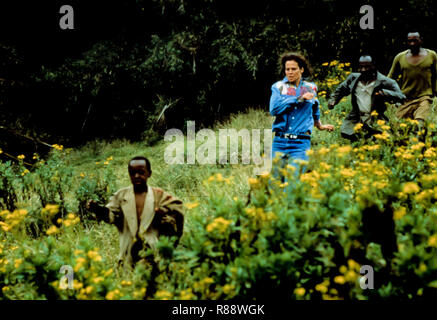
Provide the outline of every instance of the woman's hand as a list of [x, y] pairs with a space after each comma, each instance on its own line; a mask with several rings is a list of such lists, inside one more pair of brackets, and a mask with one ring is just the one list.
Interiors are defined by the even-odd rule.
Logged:
[[314, 98], [314, 93], [306, 92], [306, 93], [302, 95], [302, 98], [305, 100], [310, 100]]
[[318, 121], [315, 121], [315, 126], [320, 130], [326, 130], [330, 132], [334, 130], [334, 126], [330, 124], [327, 124], [323, 125], [320, 120], [316, 120]]
[[326, 130], [330, 132], [334, 130], [334, 126], [330, 124], [325, 124], [327, 125], [322, 125], [319, 127], [317, 128], [320, 130]]

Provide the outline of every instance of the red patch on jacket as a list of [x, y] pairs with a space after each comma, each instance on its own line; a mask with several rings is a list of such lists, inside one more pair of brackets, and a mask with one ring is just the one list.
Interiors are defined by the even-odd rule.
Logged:
[[287, 93], [287, 95], [291, 95], [295, 96], [296, 94], [296, 92], [295, 88], [290, 88], [292, 87], [288, 88]]

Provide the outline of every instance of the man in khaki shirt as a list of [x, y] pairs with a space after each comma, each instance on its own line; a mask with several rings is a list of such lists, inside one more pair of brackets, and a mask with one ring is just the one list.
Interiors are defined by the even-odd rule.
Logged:
[[156, 244], [160, 235], [171, 236], [175, 236], [179, 239], [182, 235], [184, 219], [182, 208], [182, 201], [174, 197], [160, 188], [150, 187], [146, 183], [152, 172], [149, 160], [144, 157], [135, 157], [129, 161], [128, 168], [132, 186], [120, 189], [111, 197], [108, 203], [105, 207], [98, 205], [95, 201], [91, 200], [87, 203], [87, 209], [95, 213], [98, 220], [102, 220], [115, 225], [119, 232], [119, 241], [120, 249], [118, 258], [120, 264], [132, 266], [141, 259], [138, 254], [145, 247], [156, 249]]
[[398, 81], [402, 91], [406, 95], [407, 101], [397, 109], [397, 118], [413, 118], [419, 121], [421, 127], [428, 116], [431, 109], [432, 97], [436, 95], [437, 87], [436, 77], [437, 69], [437, 55], [435, 51], [427, 49], [421, 47], [422, 43], [422, 38], [418, 32], [409, 32], [407, 38], [409, 49], [398, 54], [394, 59], [393, 64], [389, 72], [388, 77]]

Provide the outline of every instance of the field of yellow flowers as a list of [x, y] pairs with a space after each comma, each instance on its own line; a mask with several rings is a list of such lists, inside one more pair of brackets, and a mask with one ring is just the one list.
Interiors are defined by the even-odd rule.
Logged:
[[[259, 176], [252, 176], [252, 165], [168, 165], [163, 160], [165, 142], [152, 147], [145, 144], [122, 141], [91, 143], [80, 149], [74, 150], [55, 145], [47, 160], [34, 155], [32, 167], [25, 164], [27, 155], [18, 156], [18, 163], [0, 161], [0, 299], [223, 299], [240, 298], [249, 299], [276, 298], [296, 300], [420, 299], [437, 297], [437, 153], [436, 118], [432, 117], [425, 130], [418, 132], [415, 120], [397, 120], [393, 114], [394, 106], [388, 107], [389, 122], [379, 121], [377, 125], [382, 133], [370, 139], [351, 144], [340, 138], [338, 127], [351, 105], [345, 100], [333, 110], [327, 110], [323, 91], [327, 94], [349, 73], [348, 64], [335, 61], [322, 66], [331, 79], [319, 85], [322, 107], [322, 122], [334, 124], [337, 128], [333, 134], [322, 131], [315, 131], [306, 172], [298, 177], [291, 165], [279, 170], [286, 178], [285, 182], [266, 172]], [[127, 160], [142, 153], [151, 159], [153, 174], [149, 184], [163, 188], [184, 200], [186, 221], [184, 236], [175, 250], [172, 239], [162, 238], [158, 246], [158, 253], [144, 252], [144, 256], [155, 260], [155, 264], [138, 264], [134, 270], [117, 269], [118, 235], [114, 226], [95, 222], [85, 208], [86, 200], [93, 199], [104, 204], [115, 190], [128, 185]], [[271, 128], [272, 119], [265, 110], [254, 109], [245, 114], [234, 115], [227, 123], [217, 124], [216, 128]], [[374, 269], [374, 289], [362, 289], [360, 285], [360, 269], [365, 264]], [[74, 276], [71, 284], [60, 270], [62, 266], [70, 267]]]

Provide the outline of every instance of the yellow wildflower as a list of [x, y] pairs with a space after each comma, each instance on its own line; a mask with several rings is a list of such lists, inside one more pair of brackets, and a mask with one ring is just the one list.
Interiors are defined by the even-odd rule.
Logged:
[[97, 277], [93, 279], [93, 283], [97, 284], [105, 280], [104, 279], [103, 277]]
[[340, 275], [338, 277], [337, 275], [334, 279], [334, 282], [338, 284], [344, 284], [346, 281], [345, 277]]
[[117, 289], [114, 290], [107, 293], [106, 298], [108, 300], [114, 300], [118, 298], [119, 298], [120, 293], [121, 292]]
[[6, 232], [7, 232], [12, 229], [11, 228], [8, 224], [7, 224], [1, 221], [0, 220], [0, 225], [2, 229]]
[[73, 288], [74, 290], [78, 290], [82, 288], [83, 287], [83, 283], [80, 282], [76, 280], [73, 280]]
[[106, 277], [110, 276], [113, 272], [113, 269], [111, 268], [109, 269], [105, 272], [103, 276]]
[[345, 145], [347, 146], [338, 147], [337, 149], [337, 153], [340, 155], [342, 155], [350, 153], [352, 151], [352, 147], [349, 145]]
[[91, 259], [95, 261], [102, 261], [102, 257], [99, 255], [97, 251], [90, 250], [87, 254], [87, 256]]
[[328, 154], [330, 151], [330, 149], [325, 147], [320, 148], [317, 152], [319, 153], [317, 154], [323, 155]]
[[251, 187], [255, 187], [259, 185], [259, 180], [256, 178], [249, 178], [248, 180]]
[[319, 283], [321, 284], [317, 284], [315, 288], [318, 291], [322, 293], [326, 293], [328, 291], [328, 287], [323, 283]]
[[54, 144], [51, 146], [57, 150], [62, 151], [63, 149], [63, 145]]
[[191, 288], [187, 288], [189, 289], [183, 290], [181, 291], [180, 295], [180, 299], [183, 300], [190, 300], [194, 298], [196, 296], [192, 293], [192, 289]]
[[122, 286], [128, 286], [132, 285], [132, 282], [130, 281], [122, 280], [121, 283]]
[[[385, 140], [387, 141], [389, 139], [390, 135], [388, 132], [384, 131], [380, 134], [374, 134], [374, 137], [377, 139]], [[382, 119], [381, 121], [383, 121]]]
[[352, 169], [348, 168], [344, 168], [340, 170], [340, 174], [345, 178], [351, 178], [355, 176], [355, 171]]
[[46, 232], [47, 235], [50, 235], [55, 234], [59, 232], [59, 230], [56, 226], [52, 225]]
[[19, 268], [20, 264], [21, 265], [23, 261], [23, 259], [16, 259], [14, 262], [14, 264], [15, 268]]
[[191, 209], [192, 209], [198, 206], [200, 204], [196, 202], [192, 203], [188, 203], [184, 204], [186, 208]]
[[223, 286], [223, 292], [226, 294], [228, 294], [232, 292], [235, 288], [235, 286], [231, 284], [227, 284]]
[[427, 189], [429, 190], [425, 190], [419, 193], [414, 197], [416, 201], [421, 202], [426, 200], [432, 197], [434, 193], [432, 189]]
[[431, 236], [428, 240], [428, 245], [432, 247], [437, 248], [437, 234], [435, 234]]
[[354, 282], [357, 279], [358, 275], [355, 271], [351, 270], [350, 270], [348, 271], [347, 271], [344, 277], [345, 277], [346, 281], [350, 282]]
[[408, 194], [416, 193], [420, 191], [420, 189], [416, 182], [408, 182], [404, 184], [403, 189], [403, 193]]
[[432, 147], [427, 149], [426, 150], [424, 154], [424, 157], [428, 158], [432, 158], [437, 156], [437, 153], [435, 148]]
[[208, 224], [206, 228], [207, 232], [211, 232], [216, 229], [221, 233], [225, 232], [227, 228], [231, 222], [230, 220], [227, 220], [222, 217], [217, 217], [219, 218], [215, 218], [210, 224]]
[[418, 120], [412, 119], [405, 119], [409, 122], [411, 123], [409, 124], [418, 125], [419, 124]]
[[327, 163], [322, 161], [322, 162], [319, 163], [319, 167], [325, 169], [325, 170], [329, 170], [332, 166], [328, 164]]
[[344, 274], [345, 273], [347, 272], [347, 267], [343, 265], [339, 268], [339, 271]]
[[346, 262], [348, 262], [349, 269], [354, 270], [358, 272], [360, 269], [360, 265], [355, 261], [351, 259], [350, 259]]
[[88, 295], [92, 293], [94, 291], [94, 287], [92, 286], [87, 286], [85, 289], [85, 293]]
[[76, 264], [74, 268], [74, 271], [77, 272], [83, 267], [86, 261], [86, 259], [82, 257], [78, 257], [76, 260]]
[[420, 142], [411, 146], [411, 150], [416, 151], [420, 151], [424, 146], [425, 148], [425, 144], [422, 142]]
[[156, 297], [157, 299], [166, 300], [172, 299], [173, 295], [173, 294], [165, 290], [160, 290], [156, 292]]
[[59, 210], [59, 205], [55, 204], [47, 204], [42, 210], [42, 214], [49, 213], [50, 216], [54, 216]]
[[133, 294], [133, 295], [135, 299], [142, 299], [144, 296], [146, 292], [146, 288], [142, 288], [138, 290], [135, 290]]
[[356, 132], [360, 130], [363, 126], [363, 124], [361, 123], [357, 123], [354, 127], [354, 132]]
[[404, 215], [405, 217], [406, 212], [406, 208], [404, 207], [400, 207], [399, 209], [395, 210], [393, 218], [396, 220], [398, 220], [402, 218]]
[[301, 287], [299, 287], [295, 289], [294, 292], [297, 296], [304, 296], [306, 291], [305, 288]]

